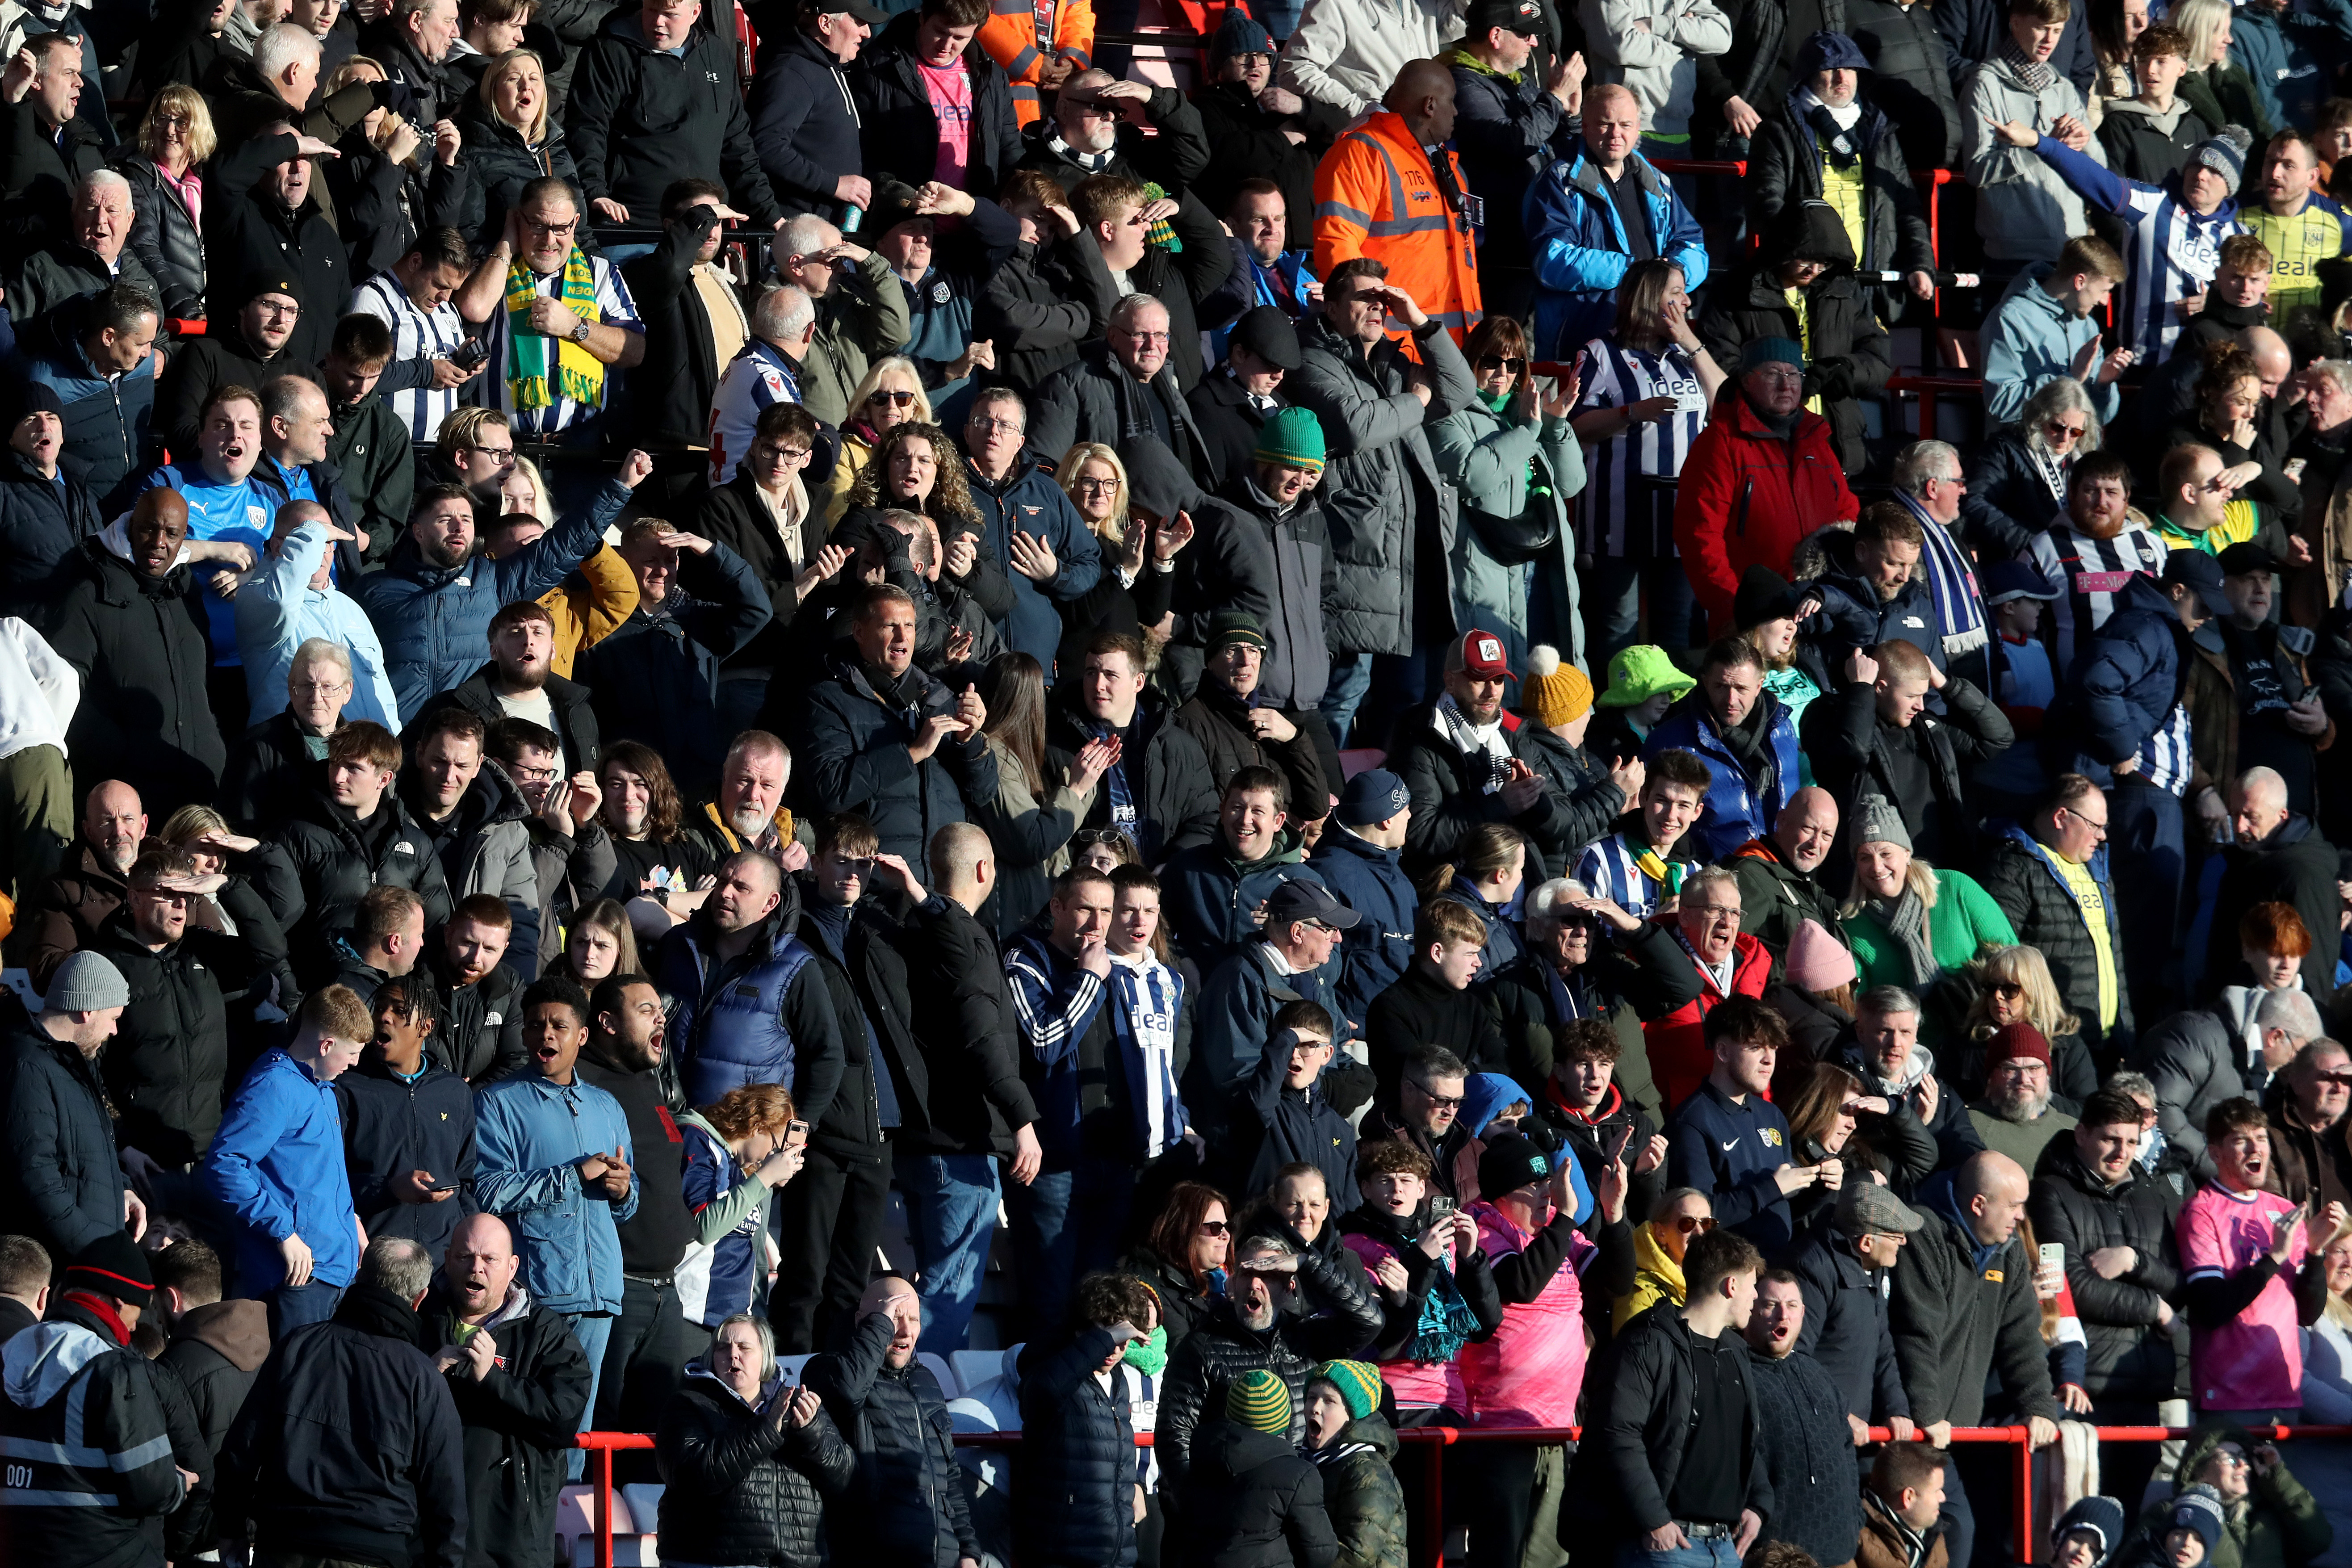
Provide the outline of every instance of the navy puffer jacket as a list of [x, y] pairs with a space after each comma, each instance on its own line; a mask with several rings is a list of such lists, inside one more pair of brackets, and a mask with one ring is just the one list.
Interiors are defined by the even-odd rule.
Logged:
[[1023, 1368], [1020, 1388], [1024, 1435], [1022, 1486], [1026, 1505], [1018, 1510], [1015, 1524], [1021, 1558], [1033, 1563], [1087, 1563], [1104, 1568], [1128, 1568], [1138, 1560], [1131, 1503], [1137, 1465], [1125, 1379], [1114, 1374], [1108, 1392], [1094, 1375], [1115, 1348], [1108, 1328], [1084, 1329], [1056, 1351], [1032, 1358]]

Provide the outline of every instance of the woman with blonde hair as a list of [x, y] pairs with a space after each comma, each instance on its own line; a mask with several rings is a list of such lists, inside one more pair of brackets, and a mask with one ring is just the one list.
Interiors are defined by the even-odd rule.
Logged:
[[686, 1139], [681, 1188], [697, 1233], [695, 1242], [675, 1273], [686, 1322], [707, 1332], [731, 1314], [765, 1307], [769, 1275], [778, 1260], [768, 1226], [772, 1192], [793, 1179], [805, 1163], [806, 1125], [794, 1123], [795, 1109], [790, 1091], [776, 1084], [752, 1084], [731, 1089], [717, 1101], [678, 1118]]
[[134, 216], [126, 246], [155, 279], [165, 317], [182, 320], [205, 320], [207, 258], [201, 221], [205, 189], [202, 170], [218, 146], [214, 123], [205, 97], [187, 83], [174, 82], [160, 89], [150, 100], [134, 137], [136, 151], [118, 154], [113, 167], [131, 185]]
[[2081, 1037], [2079, 1017], [2066, 1010], [2043, 953], [2036, 947], [2022, 943], [1990, 949], [1964, 967], [1974, 992], [1965, 1019], [1964, 1044], [1953, 1054], [1953, 1077], [1969, 1099], [1980, 1095], [1985, 1088], [1987, 1043], [1999, 1030], [2013, 1023], [2028, 1023], [2047, 1039], [2052, 1052], [2051, 1088], [2069, 1110], [2097, 1089], [2097, 1070]]
[[2263, 145], [2278, 128], [2264, 113], [2247, 69], [2231, 57], [2233, 14], [2231, 0], [2181, 0], [2165, 12], [2161, 20], [2181, 32], [2188, 39], [2187, 71], [2176, 88], [2176, 97], [2215, 131], [2234, 124], [2253, 131], [2256, 146]]
[[[1853, 831], [1854, 855], [1852, 890], [1841, 909], [1842, 924], [1854, 956], [1860, 991], [1895, 984], [1919, 994], [1924, 1002], [1988, 943], [2013, 946], [2018, 939], [2004, 912], [1978, 882], [1964, 874], [1936, 868], [1913, 855], [1910, 837], [1895, 806], [1873, 795], [1857, 805]], [[1932, 1047], [1941, 1044], [1943, 1015], [1931, 1005], [1921, 1013], [1920, 1041]]]
[[851, 395], [848, 415], [840, 430], [840, 450], [832, 473], [825, 505], [825, 523], [828, 530], [845, 514], [856, 481], [872, 460], [874, 450], [885, 431], [908, 423], [937, 425], [932, 406], [913, 361], [902, 355], [893, 355], [875, 361]]
[[[591, 211], [560, 123], [550, 113], [550, 94], [544, 60], [536, 51], [522, 47], [499, 56], [483, 69], [478, 93], [462, 105], [457, 119], [467, 167], [473, 179], [463, 228], [478, 251], [496, 245], [504, 235], [507, 218], [525, 185], [541, 177], [561, 178], [572, 186], [578, 209], [583, 216]], [[583, 248], [593, 248], [583, 226]]]
[[1097, 542], [1103, 568], [1094, 588], [1064, 608], [1066, 632], [1061, 656], [1074, 664], [1083, 656], [1082, 642], [1098, 630], [1136, 637], [1152, 643], [1155, 657], [1171, 608], [1175, 574], [1168, 567], [1193, 536], [1190, 518], [1155, 519], [1134, 509], [1132, 488], [1125, 462], [1110, 445], [1088, 442], [1071, 447], [1055, 470], [1062, 489]]
[[[219, 880], [211, 892], [190, 899], [189, 925], [225, 932], [241, 941], [253, 956], [258, 974], [275, 979], [280, 997], [299, 995], [291, 966], [286, 926], [300, 915], [303, 893], [292, 863], [278, 846], [235, 833], [222, 814], [209, 806], [190, 804], [174, 811], [153, 831], [148, 845], [182, 850], [188, 855], [194, 878]], [[268, 995], [268, 984], [248, 987], [242, 999], [229, 1005], [236, 1038], [244, 1038], [243, 1029], [260, 1027], [254, 1011]]]
[[[436, 211], [459, 208], [467, 198], [469, 174], [457, 165], [458, 147], [430, 141], [402, 113], [379, 106], [365, 109], [334, 139], [337, 156], [317, 160], [315, 178], [322, 181], [344, 230], [353, 275], [362, 279], [391, 267], [408, 249]], [[354, 54], [337, 67], [320, 91], [329, 101], [352, 89], [390, 80], [385, 66], [369, 56]], [[389, 220], [361, 224], [360, 216], [370, 211], [390, 213]], [[343, 104], [356, 110], [365, 100], [352, 92]]]

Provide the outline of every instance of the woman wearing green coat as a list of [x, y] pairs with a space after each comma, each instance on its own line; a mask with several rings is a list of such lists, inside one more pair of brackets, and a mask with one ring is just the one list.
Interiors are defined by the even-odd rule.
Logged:
[[1947, 977], [1959, 974], [1985, 944], [2013, 945], [2018, 938], [2000, 908], [1973, 878], [1916, 859], [1899, 812], [1882, 798], [1868, 796], [1855, 805], [1853, 883], [1843, 910], [1843, 926], [1856, 963], [1856, 994], [1882, 985], [1899, 985], [1922, 997], [1920, 1042], [1937, 1047], [1954, 1021], [1955, 1006], [1937, 1005], [1935, 998]]
[[[1456, 617], [1462, 628], [1480, 627], [1502, 637], [1512, 668], [1523, 670], [1532, 644], [1553, 643], [1580, 668], [1580, 622], [1568, 502], [1587, 481], [1582, 450], [1568, 420], [1577, 399], [1573, 384], [1559, 386], [1557, 396], [1538, 398], [1529, 369], [1528, 338], [1516, 319], [1490, 315], [1470, 332], [1465, 350], [1478, 393], [1472, 402], [1432, 428], [1432, 447], [1441, 475], [1460, 491], [1460, 521], [1449, 563]], [[1493, 531], [1506, 522], [1514, 535], [1551, 537], [1532, 561], [1498, 560], [1496, 547], [1510, 544]]]

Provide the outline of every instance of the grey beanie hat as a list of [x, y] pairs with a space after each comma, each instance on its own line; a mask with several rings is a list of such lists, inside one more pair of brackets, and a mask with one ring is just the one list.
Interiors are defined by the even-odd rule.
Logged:
[[89, 1012], [127, 1005], [130, 996], [127, 983], [115, 966], [102, 955], [88, 951], [78, 951], [69, 955], [55, 972], [43, 1001], [44, 1011], [70, 1013]]
[[1910, 851], [1914, 846], [1898, 808], [1881, 796], [1864, 797], [1855, 806], [1853, 843], [1857, 846], [1871, 843], [1890, 843]]

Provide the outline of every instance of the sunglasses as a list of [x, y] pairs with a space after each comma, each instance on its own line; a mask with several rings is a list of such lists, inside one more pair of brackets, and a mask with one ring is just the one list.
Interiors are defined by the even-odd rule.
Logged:
[[2047, 437], [2054, 441], [2069, 440], [2081, 437], [2086, 433], [2087, 426], [2072, 425], [2062, 421], [2053, 420], [2045, 423], [2043, 429]]
[[1217, 1219], [1201, 1221], [1198, 1227], [1199, 1234], [1213, 1237], [1226, 1237], [1230, 1232], [1229, 1221]]
[[1071, 841], [1074, 847], [1081, 849], [1097, 847], [1122, 847], [1128, 845], [1127, 836], [1120, 830], [1113, 828], [1084, 829], [1073, 835]]
[[1449, 1109], [1457, 1110], [1465, 1103], [1462, 1096], [1442, 1097], [1433, 1092], [1427, 1086], [1413, 1080], [1405, 1080], [1435, 1109]]
[[1716, 1227], [1717, 1220], [1711, 1216], [1677, 1215], [1675, 1219], [1675, 1229], [1681, 1234], [1688, 1235], [1695, 1231], [1710, 1232]]
[[916, 394], [907, 390], [877, 389], [868, 396], [868, 404], [885, 404], [902, 408], [912, 406], [916, 399]]
[[1480, 357], [1477, 367], [1481, 372], [1499, 370], [1516, 374], [1525, 369], [1527, 360], [1522, 357], [1486, 353]]

